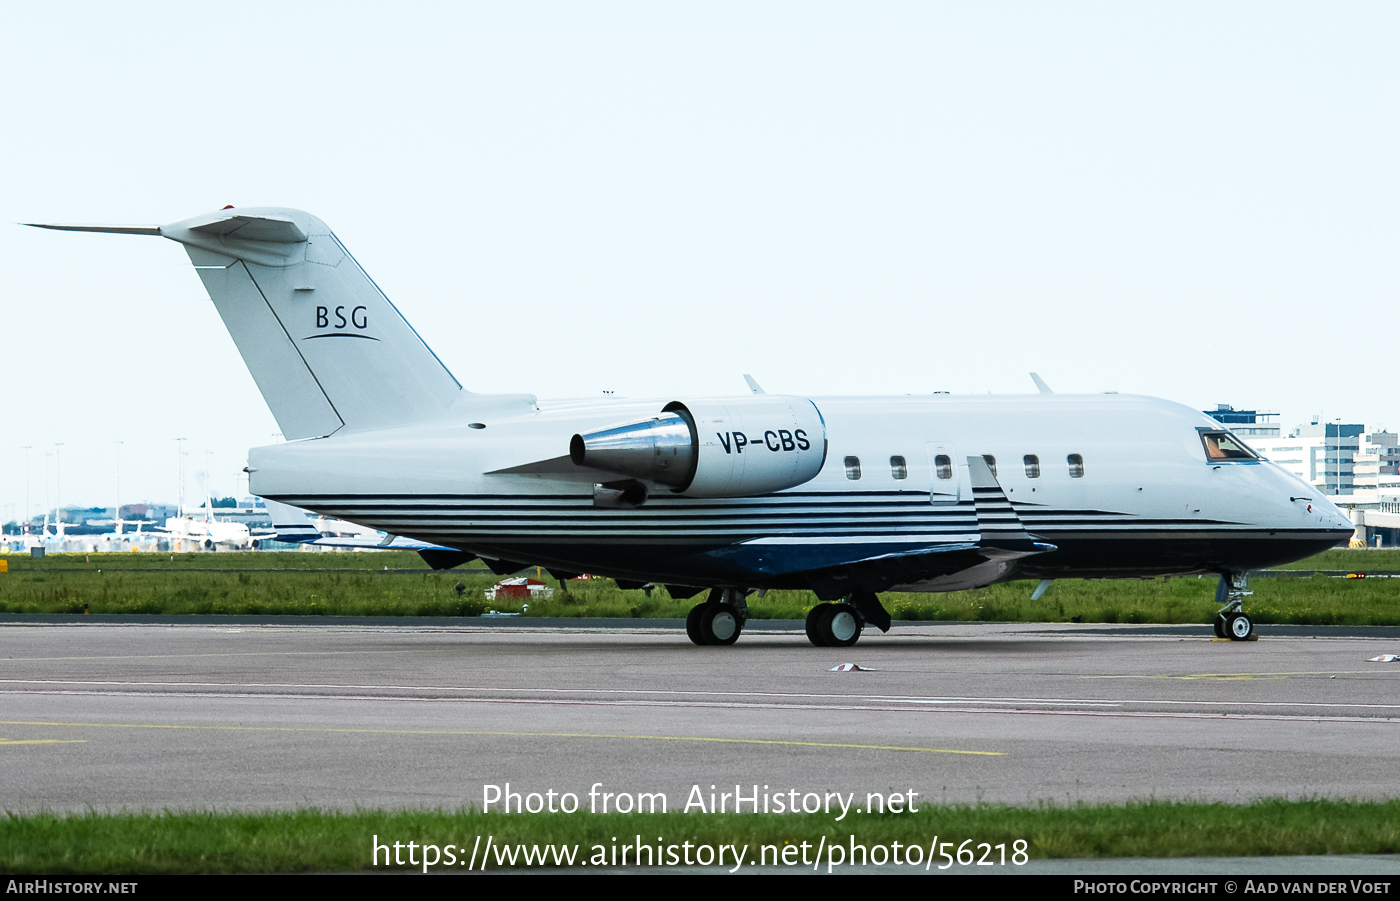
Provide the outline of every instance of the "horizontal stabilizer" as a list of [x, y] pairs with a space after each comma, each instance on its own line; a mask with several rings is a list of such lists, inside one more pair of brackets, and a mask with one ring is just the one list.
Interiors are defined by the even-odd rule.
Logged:
[[116, 225], [53, 224], [47, 223], [21, 223], [27, 226], [56, 230], [121, 234], [160, 236], [161, 232], [160, 226]]

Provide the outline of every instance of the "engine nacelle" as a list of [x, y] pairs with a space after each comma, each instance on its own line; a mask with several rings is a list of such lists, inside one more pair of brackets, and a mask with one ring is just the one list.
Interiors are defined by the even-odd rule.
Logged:
[[574, 435], [569, 452], [574, 464], [656, 482], [690, 497], [745, 497], [770, 493], [802, 485], [817, 475], [824, 463], [827, 446], [824, 421], [815, 405], [805, 398], [768, 395], [734, 398], [709, 398], [671, 402], [658, 417], [586, 434]]

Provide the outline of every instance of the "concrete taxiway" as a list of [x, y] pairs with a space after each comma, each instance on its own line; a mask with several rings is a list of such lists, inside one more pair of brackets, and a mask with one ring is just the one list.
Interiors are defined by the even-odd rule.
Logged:
[[[97, 624], [94, 618], [9, 618], [0, 625], [0, 810], [332, 808], [481, 805], [486, 784], [523, 793], [573, 793], [587, 806], [590, 788], [620, 796], [663, 791], [672, 810], [684, 806], [695, 787], [745, 794], [854, 792], [861, 808], [870, 794], [917, 794], [915, 802], [1119, 801], [1146, 797], [1245, 801], [1265, 796], [1391, 798], [1400, 787], [1400, 664], [1371, 663], [1366, 658], [1400, 651], [1400, 632], [1388, 630], [1262, 627], [1257, 643], [1214, 642], [1203, 627], [897, 623], [890, 634], [868, 633], [854, 649], [817, 649], [808, 644], [798, 623], [755, 623], [733, 647], [694, 647], [677, 622], [394, 621], [390, 623], [183, 619]], [[867, 671], [831, 672], [840, 663], [857, 663]]]

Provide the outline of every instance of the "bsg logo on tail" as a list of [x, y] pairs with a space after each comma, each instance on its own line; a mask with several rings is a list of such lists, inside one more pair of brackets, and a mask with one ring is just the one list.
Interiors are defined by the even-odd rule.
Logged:
[[367, 339], [376, 341], [380, 339], [362, 332], [369, 328], [367, 306], [359, 305], [348, 308], [344, 305], [333, 307], [315, 306], [315, 328], [320, 329], [333, 329], [308, 336], [306, 339], [338, 337]]

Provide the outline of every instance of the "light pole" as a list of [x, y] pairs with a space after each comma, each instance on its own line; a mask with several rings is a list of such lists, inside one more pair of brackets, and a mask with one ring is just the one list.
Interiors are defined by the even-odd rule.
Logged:
[[[53, 456], [53, 452], [45, 452], [45, 489], [44, 493], [45, 511], [45, 519], [47, 523], [48, 513], [50, 508], [49, 501], [50, 468], [49, 463]], [[47, 528], [44, 528], [45, 534], [47, 533]]]
[[178, 494], [178, 502], [179, 506], [177, 515], [184, 516], [185, 497], [184, 456], [183, 442], [188, 440], [182, 437], [174, 439], [177, 444], [177, 458], [179, 479]]
[[120, 514], [120, 448], [123, 442], [118, 440], [113, 442], [116, 447], [116, 475], [115, 492], [114, 523], [116, 534], [121, 535], [123, 531]]
[[27, 534], [30, 515], [30, 456], [29, 452], [32, 448], [32, 445], [26, 445], [22, 447], [25, 451], [25, 504], [23, 521], [25, 525], [24, 530]]
[[63, 445], [63, 442], [54, 442], [55, 452], [56, 475], [55, 498], [55, 518], [56, 530], [58, 525], [62, 523], [61, 510], [61, 453], [60, 449]]

